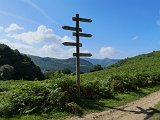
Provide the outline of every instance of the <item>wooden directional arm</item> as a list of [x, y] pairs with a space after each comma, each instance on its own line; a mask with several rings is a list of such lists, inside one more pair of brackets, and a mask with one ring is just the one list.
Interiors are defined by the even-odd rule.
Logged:
[[[79, 53], [79, 56], [82, 57], [91, 57], [93, 55], [90, 53]], [[73, 53], [73, 56], [77, 56], [77, 53]]]
[[[66, 30], [76, 31], [77, 28], [75, 27], [65, 26], [61, 27]], [[78, 31], [81, 32], [82, 32], [82, 28], [79, 28]]]
[[[78, 44], [73, 42], [63, 42], [62, 44], [65, 46], [77, 46]], [[79, 48], [80, 47], [82, 47], [82, 43], [79, 43]]]
[[[90, 34], [83, 33], [79, 33], [78, 35], [82, 37], [92, 37], [92, 35]], [[77, 34], [76, 32], [73, 32], [73, 36], [77, 36]]]
[[75, 21], [88, 22], [92, 22], [92, 20], [91, 19], [81, 18], [72, 17], [72, 20]]

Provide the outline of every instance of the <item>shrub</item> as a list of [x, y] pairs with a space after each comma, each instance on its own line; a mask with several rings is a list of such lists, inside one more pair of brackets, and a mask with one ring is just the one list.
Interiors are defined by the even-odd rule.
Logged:
[[46, 112], [50, 111], [56, 108], [60, 109], [64, 109], [68, 99], [64, 92], [61, 92], [61, 88], [54, 88], [56, 87], [51, 85], [53, 84], [43, 83], [43, 84], [39, 82], [33, 82], [30, 84], [24, 84], [17, 86], [13, 87], [8, 97], [9, 100], [8, 101], [9, 104], [7, 104], [1, 108], [0, 114], [2, 116], [11, 116], [19, 114], [31, 113]]
[[67, 97], [68, 95], [68, 101], [71, 101], [69, 102], [76, 100], [77, 98], [77, 88], [76, 81], [71, 77], [64, 76], [63, 78], [60, 78], [55, 81], [55, 83], [57, 86], [57, 87], [61, 88], [61, 91], [66, 93], [65, 94]]
[[88, 81], [84, 81], [86, 82], [82, 83], [81, 88], [81, 93], [83, 98], [91, 99], [106, 98], [107, 98], [111, 95], [110, 90], [107, 85], [107, 82], [102, 81], [98, 80], [94, 79], [96, 80]]
[[90, 72], [99, 71], [99, 70], [103, 70], [102, 66], [98, 64], [96, 65], [95, 65], [91, 68]]
[[64, 68], [61, 72], [64, 74], [70, 75], [72, 72], [70, 69], [66, 68], [65, 70]]
[[82, 112], [81, 107], [74, 102], [70, 102], [72, 103], [67, 103], [65, 107], [66, 107], [66, 111], [68, 111], [70, 113], [77, 114], [81, 114]]
[[9, 79], [7, 80], [12, 79], [13, 79], [13, 75], [15, 72], [15, 71], [14, 67], [7, 64], [0, 67], [0, 78], [5, 79]]

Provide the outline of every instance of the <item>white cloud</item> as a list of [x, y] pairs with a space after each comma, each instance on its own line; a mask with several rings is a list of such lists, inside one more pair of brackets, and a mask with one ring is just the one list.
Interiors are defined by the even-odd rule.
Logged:
[[116, 53], [114, 48], [110, 47], [102, 47], [99, 52], [100, 56], [103, 58], [109, 57], [113, 57], [115, 54]]
[[18, 40], [22, 40], [22, 41], [27, 43], [28, 44], [38, 43], [43, 41], [47, 42], [48, 41], [58, 42], [62, 42], [62, 38], [59, 36], [55, 34], [54, 33], [52, 29], [45, 27], [47, 26], [41, 25], [37, 28], [37, 30], [33, 32], [30, 32], [32, 31], [22, 33], [20, 34], [16, 34], [10, 35], [10, 37]]
[[0, 43], [6, 44], [7, 45], [13, 49], [24, 49], [28, 50], [29, 49], [34, 49], [32, 48], [34, 47], [23, 44], [11, 41], [7, 39], [0, 39]]
[[0, 43], [6, 44], [7, 45], [13, 49], [17, 49], [22, 53], [34, 55], [43, 57], [47, 57], [62, 58], [67, 58], [71, 57], [72, 53], [68, 53], [71, 51], [69, 50], [65, 50], [59, 46], [55, 44], [48, 45], [44, 45], [41, 47], [37, 48], [30, 45], [26, 45], [21, 43], [14, 42], [7, 39], [0, 39]]
[[62, 37], [62, 42], [76, 42], [74, 40], [67, 36], [63, 36], [65, 37]]
[[[18, 42], [11, 41], [7, 39], [0, 39], [0, 43], [3, 43], [9, 46], [13, 49], [17, 49], [22, 53], [33, 55], [44, 57], [50, 57], [57, 58], [61, 58], [61, 59], [73, 57], [73, 53], [75, 52], [75, 48], [71, 48], [67, 49], [66, 47], [66, 49], [62, 46], [64, 45], [58, 44], [53, 43], [49, 45], [44, 45], [41, 47], [34, 47], [30, 45], [26, 45], [21, 43], [16, 43]], [[80, 52], [90, 52], [87, 50], [83, 50]]]
[[[40, 26], [36, 28], [38, 29], [35, 31], [31, 31], [25, 32], [18, 34], [14, 34], [12, 33], [8, 34], [4, 32], [4, 39], [0, 38], [0, 43], [2, 43], [6, 44], [12, 48], [13, 49], [17, 49], [22, 53], [28, 54], [35, 55], [39, 56], [44, 57], [62, 58], [68, 58], [73, 57], [73, 52], [75, 52], [75, 48], [73, 47], [67, 47], [63, 46], [62, 42], [73, 42], [74, 40], [67, 36], [62, 37], [54, 33], [52, 29], [45, 27], [47, 26], [41, 25]], [[81, 52], [90, 52], [87, 50], [81, 50]], [[35, 43], [37, 44], [34, 44]]]
[[6, 39], [0, 39], [0, 43], [8, 44], [10, 41]]
[[41, 48], [40, 48], [38, 52], [40, 53], [38, 54], [42, 54], [43, 52], [43, 55], [40, 55], [45, 57], [49, 56], [50, 57], [63, 58], [65, 57], [65, 53], [67, 53], [63, 50], [65, 49], [63, 49], [59, 46], [55, 44], [51, 44], [53, 45], [45, 45]]
[[5, 29], [5, 32], [9, 32], [19, 30], [23, 30], [25, 28], [18, 26], [20, 25], [14, 24], [10, 24], [10, 26]]
[[[71, 54], [76, 52], [76, 48], [71, 48], [67, 51], [70, 53], [71, 53]], [[84, 49], [81, 50], [80, 48], [80, 53], [90, 53], [90, 51], [88, 50], [82, 50]]]
[[[6, 44], [12, 48], [14, 49], [18, 49], [19, 51], [23, 53], [35, 55], [45, 57], [63, 58], [67, 58], [72, 57], [73, 53], [72, 54], [73, 49], [65, 47], [62, 44], [62, 42], [69, 42], [73, 41], [70, 37], [66, 36], [62, 37], [54, 33], [52, 29], [45, 27], [47, 26], [41, 25], [40, 26], [36, 28], [38, 29], [35, 31], [31, 31], [25, 32], [18, 34], [14, 34], [12, 33], [8, 34], [4, 33], [6, 37], [5, 38], [7, 39], [0, 39], [0, 43], [2, 43]], [[37, 44], [34, 44], [35, 43]]]

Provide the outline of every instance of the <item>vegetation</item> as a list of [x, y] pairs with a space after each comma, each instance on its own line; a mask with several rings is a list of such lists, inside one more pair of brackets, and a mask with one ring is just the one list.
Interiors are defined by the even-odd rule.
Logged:
[[10, 49], [7, 45], [1, 44], [0, 45], [0, 78], [5, 80], [6, 79], [25, 79], [30, 80], [39, 79], [41, 80], [45, 78], [41, 72], [40, 68], [33, 63], [30, 58], [29, 58], [25, 55], [20, 54], [18, 50], [14, 50]]
[[102, 66], [98, 64], [96, 65], [95, 65], [91, 68], [90, 72], [95, 72], [96, 71], [103, 70]]
[[158, 84], [160, 81], [160, 52], [158, 51], [156, 52], [154, 52], [147, 54], [140, 55], [135, 57], [126, 59], [119, 62], [113, 65], [112, 65], [104, 70], [86, 74], [81, 75], [82, 81], [86, 82], [96, 80], [104, 86], [110, 91], [115, 92], [122, 92], [134, 90], [138, 90], [139, 88], [144, 87], [150, 86], [156, 84]]
[[[126, 59], [116, 64], [111, 66], [107, 69], [95, 72], [84, 74], [81, 75], [81, 100], [77, 100], [77, 96], [75, 76], [70, 76], [62, 74], [63, 73], [55, 72], [49, 80], [41, 81], [1, 81], [0, 86], [0, 116], [7, 117], [16, 115], [48, 113], [55, 113], [55, 111], [67, 112], [81, 115], [84, 109], [96, 109], [101, 110], [104, 106], [112, 104], [112, 107], [119, 105], [138, 98], [155, 90], [160, 89], [160, 87], [156, 88], [152, 87], [160, 83], [160, 52], [152, 52], [152, 53], [141, 55], [131, 58]], [[117, 101], [117, 105], [113, 104], [113, 102]], [[145, 92], [144, 89], [141, 88], [145, 88]]]
[[64, 69], [61, 71], [48, 72], [44, 73], [45, 79], [55, 79], [60, 78], [66, 75], [74, 75], [74, 73], [70, 72], [72, 71], [68, 69]]
[[8, 65], [4, 65], [0, 67], [0, 78], [3, 79], [7, 79], [8, 80], [13, 78], [13, 73], [14, 75], [15, 71], [14, 67], [11, 66], [7, 64]]
[[[40, 119], [46, 120], [56, 118], [62, 118], [68, 115], [72, 115], [70, 113], [74, 114], [79, 115], [85, 114], [87, 112], [100, 111], [111, 108], [126, 104], [128, 102], [130, 102], [160, 89], [160, 86], [156, 86], [147, 88], [139, 89], [138, 91], [132, 92], [128, 92], [115, 94], [111, 98], [105, 99], [96, 100], [84, 99], [79, 100], [81, 101], [70, 102], [68, 101], [73, 101], [66, 98], [72, 97], [68, 92], [69, 91], [74, 93], [74, 89], [68, 86], [73, 84], [67, 82], [68, 90], [67, 92], [62, 92], [65, 88], [61, 89], [60, 90], [60, 86], [64, 85], [66, 81], [61, 82], [49, 80], [45, 81], [13, 81], [9, 80], [11, 81], [0, 81], [0, 117], [1, 115], [0, 120], [14, 120], [18, 119], [23, 120], [42, 120]], [[56, 84], [59, 88], [55, 89]]]
[[70, 75], [72, 72], [71, 70], [66, 68], [65, 70], [64, 68], [61, 72], [64, 74]]

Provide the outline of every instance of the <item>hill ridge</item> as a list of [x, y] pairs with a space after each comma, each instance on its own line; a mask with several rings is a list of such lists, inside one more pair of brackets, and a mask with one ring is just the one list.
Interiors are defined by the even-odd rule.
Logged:
[[[75, 72], [76, 66], [76, 61], [74, 57], [66, 59], [62, 59], [47, 57], [43, 57], [31, 55], [26, 55], [29, 56], [36, 65], [40, 66], [41, 70], [44, 72], [48, 72], [53, 71], [62, 70], [66, 68], [70, 69], [73, 72]], [[80, 59], [81, 67], [81, 71], [85, 73], [88, 72], [90, 72], [90, 69], [95, 65], [99, 64], [103, 67], [106, 67], [119, 61], [119, 59], [108, 59], [110, 58], [102, 59], [92, 59], [82, 58]], [[95, 61], [98, 60], [97, 62]], [[105, 61], [106, 60], [108, 61]], [[103, 63], [104, 62], [106, 63]]]

